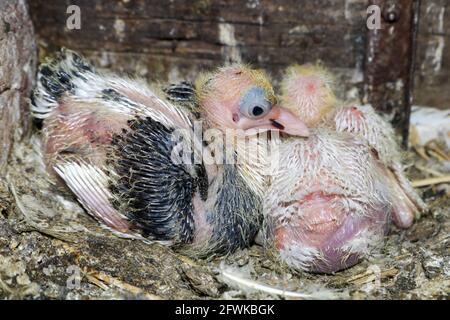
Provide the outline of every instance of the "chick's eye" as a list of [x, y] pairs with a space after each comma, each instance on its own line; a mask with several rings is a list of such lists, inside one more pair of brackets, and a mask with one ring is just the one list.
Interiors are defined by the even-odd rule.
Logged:
[[253, 87], [245, 94], [241, 100], [240, 105], [240, 111], [245, 117], [252, 118], [260, 118], [266, 115], [272, 108], [271, 103], [267, 99], [265, 93], [263, 89], [258, 87]]
[[265, 111], [263, 107], [257, 105], [255, 106], [251, 109], [251, 114], [254, 116], [258, 116], [262, 115]]
[[271, 106], [269, 102], [265, 100], [260, 100], [262, 101], [252, 101], [248, 103], [243, 104], [242, 103], [240, 107], [240, 111], [245, 117], [252, 118], [260, 118], [264, 116], [271, 110]]

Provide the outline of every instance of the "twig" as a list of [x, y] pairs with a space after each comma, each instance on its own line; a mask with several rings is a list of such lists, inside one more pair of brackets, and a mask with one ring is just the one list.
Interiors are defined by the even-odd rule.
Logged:
[[[161, 300], [162, 298], [156, 295], [149, 293], [142, 289], [127, 283], [123, 281], [96, 270], [85, 267], [83, 271], [85, 275], [87, 280], [105, 291], [106, 285], [111, 285], [135, 295], [140, 295], [150, 300]], [[75, 261], [79, 264], [81, 252], [67, 243], [61, 241], [61, 245], [65, 250], [74, 255]]]
[[[365, 272], [360, 274], [358, 274], [348, 279], [347, 281], [353, 284], [358, 285], [362, 285], [368, 283], [372, 281], [373, 272], [369, 272]], [[392, 268], [381, 271], [380, 276], [380, 280], [388, 277], [392, 277], [398, 274], [399, 270], [395, 268]]]
[[449, 158], [445, 156], [445, 157], [440, 153], [434, 150], [428, 150], [428, 153], [440, 161], [448, 161], [449, 159]]
[[444, 152], [434, 140], [425, 146], [429, 149], [429, 153], [435, 157], [442, 161], [445, 161], [450, 160], [450, 157], [445, 151]]
[[440, 177], [437, 177], [424, 179], [420, 180], [416, 180], [412, 182], [413, 187], [421, 187], [438, 184], [445, 183], [450, 183], [450, 175], [446, 176]]
[[102, 272], [101, 272], [95, 270], [91, 270], [86, 272], [86, 276], [89, 281], [103, 289], [106, 289], [100, 284], [105, 282], [105, 284], [114, 286], [118, 288], [131, 293], [135, 295], [140, 295], [150, 300], [160, 300], [161, 297], [147, 292], [137, 287], [110, 276]]
[[440, 172], [430, 168], [427, 168], [418, 164], [415, 164], [414, 166], [421, 171], [426, 172], [433, 175], [434, 176], [439, 177], [443, 177], [444, 175], [444, 174]]
[[422, 147], [414, 146], [414, 148], [418, 155], [423, 158], [423, 159], [428, 161], [429, 159], [430, 161], [430, 156], [429, 158], [425, 151], [424, 147]]

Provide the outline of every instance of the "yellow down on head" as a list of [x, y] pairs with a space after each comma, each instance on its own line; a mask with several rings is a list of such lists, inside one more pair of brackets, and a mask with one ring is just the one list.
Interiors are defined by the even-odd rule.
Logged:
[[309, 126], [313, 126], [323, 119], [331, 109], [335, 107], [337, 103], [337, 99], [334, 93], [334, 77], [329, 71], [319, 64], [308, 64], [302, 65], [294, 64], [287, 68], [283, 76], [281, 84], [281, 100], [282, 106], [289, 109]]

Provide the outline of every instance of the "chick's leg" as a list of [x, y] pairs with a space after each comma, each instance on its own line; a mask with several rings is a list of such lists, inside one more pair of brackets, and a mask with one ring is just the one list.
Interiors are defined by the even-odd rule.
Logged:
[[393, 217], [394, 223], [400, 228], [409, 228], [413, 224], [414, 220], [420, 217], [420, 213], [426, 210], [426, 205], [414, 189], [407, 178], [405, 176], [402, 170], [398, 165], [394, 167], [386, 170], [386, 174], [390, 182], [390, 186], [392, 190], [392, 202], [394, 208]]

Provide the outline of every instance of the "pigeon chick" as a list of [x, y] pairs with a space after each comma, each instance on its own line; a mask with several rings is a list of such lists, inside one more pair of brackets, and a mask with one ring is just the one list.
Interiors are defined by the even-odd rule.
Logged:
[[389, 189], [385, 184], [385, 179], [383, 170], [369, 146], [348, 133], [337, 133], [326, 129], [312, 130], [309, 139], [284, 138], [280, 143], [278, 165], [274, 167], [263, 207], [264, 223], [262, 238], [264, 247], [293, 269], [324, 273], [332, 273], [352, 266], [373, 250], [374, 246], [380, 244], [387, 230], [388, 220], [393, 210], [389, 195]]
[[382, 243], [392, 217], [399, 226], [408, 227], [412, 222], [409, 218], [419, 206], [413, 208], [409, 195], [420, 204], [419, 198], [403, 174], [400, 164], [400, 155], [394, 139], [392, 129], [370, 107], [336, 107], [338, 101], [333, 92], [333, 83], [331, 74], [321, 67], [309, 65], [289, 67], [282, 83], [282, 103], [313, 129], [308, 140], [289, 138], [281, 140], [278, 167], [272, 172], [272, 179], [264, 206], [264, 217], [263, 239], [265, 246], [283, 262], [295, 269], [315, 272], [332, 273], [352, 266], [365, 257], [376, 247]]
[[[232, 156], [238, 156], [242, 139], [261, 139], [253, 133], [262, 130], [279, 130], [296, 135], [307, 135], [308, 131], [302, 122], [287, 110], [276, 106], [272, 87], [263, 73], [239, 65], [223, 68], [202, 77], [196, 89], [199, 105], [199, 119], [187, 108], [164, 98], [164, 94], [139, 81], [101, 73], [77, 54], [68, 50], [62, 50], [57, 57], [40, 66], [37, 86], [32, 99], [32, 110], [35, 117], [43, 120], [44, 156], [49, 169], [57, 174], [89, 213], [109, 229], [122, 236], [158, 241], [178, 248], [188, 254], [200, 256], [227, 253], [248, 245], [252, 240], [259, 226], [261, 209], [260, 179], [245, 173], [249, 163], [207, 163], [204, 158], [212, 156], [208, 145], [202, 141], [202, 131], [213, 127], [222, 133], [228, 130], [235, 135], [235, 142], [232, 146]], [[204, 122], [207, 126], [200, 129], [200, 136], [195, 126], [197, 121]]]
[[333, 77], [331, 73], [319, 65], [310, 65], [300, 66], [294, 65], [287, 69], [282, 82], [282, 102], [311, 128], [326, 128], [339, 132], [348, 132], [369, 144], [384, 169], [384, 173], [391, 191], [391, 200], [395, 208], [393, 218], [396, 225], [401, 228], [407, 228], [411, 226], [415, 217], [419, 217], [421, 212], [426, 211], [426, 206], [405, 175], [401, 162], [401, 153], [392, 128], [370, 105], [360, 105], [353, 103], [343, 103], [338, 101], [333, 92]]

